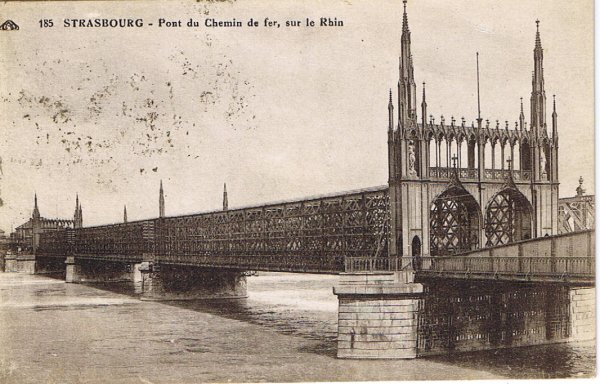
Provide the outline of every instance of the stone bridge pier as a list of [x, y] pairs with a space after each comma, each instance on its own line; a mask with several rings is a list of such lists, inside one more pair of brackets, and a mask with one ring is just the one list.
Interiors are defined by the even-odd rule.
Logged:
[[151, 262], [144, 262], [140, 266], [142, 285], [142, 300], [185, 300], [208, 299], [231, 299], [247, 297], [246, 274], [241, 271], [165, 264], [159, 264]]
[[417, 357], [417, 339], [419, 302], [423, 293], [423, 285], [411, 282], [413, 278], [407, 272], [367, 273], [348, 273], [340, 275], [339, 285], [334, 288], [334, 294], [338, 296], [339, 305], [338, 310], [338, 358], [366, 359], [405, 359]]
[[66, 268], [66, 275], [65, 282], [70, 283], [105, 282], [134, 281], [134, 273], [135, 265], [130, 263], [125, 262], [98, 260], [83, 259], [71, 256], [65, 260]]

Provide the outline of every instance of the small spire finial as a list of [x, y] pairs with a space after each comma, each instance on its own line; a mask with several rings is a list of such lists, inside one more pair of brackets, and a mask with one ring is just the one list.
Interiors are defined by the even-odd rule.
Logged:
[[538, 33], [539, 31], [539, 27], [540, 21], [538, 18], [536, 21], [536, 27]]
[[403, 14], [403, 29], [402, 27], [403, 33], [409, 31], [408, 23], [407, 10], [407, 0], [403, 0], [404, 13]]
[[585, 189], [582, 188], [582, 187], [584, 180], [582, 176], [580, 176], [579, 181], [579, 185], [576, 189], [577, 196], [581, 196], [585, 194]]
[[228, 196], [227, 192], [226, 183], [224, 183], [223, 200], [223, 211], [227, 211], [228, 209]]
[[164, 192], [163, 188], [162, 179], [160, 181], [159, 200], [159, 217], [161, 218], [165, 217], [165, 205]]

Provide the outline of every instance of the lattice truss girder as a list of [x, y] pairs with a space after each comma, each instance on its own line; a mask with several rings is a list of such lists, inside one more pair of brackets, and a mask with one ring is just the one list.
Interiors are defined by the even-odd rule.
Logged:
[[[386, 257], [390, 226], [389, 199], [387, 188], [331, 197], [243, 209], [119, 224], [108, 226], [76, 229], [73, 253], [89, 255], [140, 255], [144, 253], [155, 253], [160, 260], [171, 261], [185, 261], [209, 265], [244, 266], [250, 264], [271, 269], [281, 269], [308, 268], [312, 270], [335, 271], [342, 270], [344, 258], [348, 256], [376, 257]], [[53, 242], [53, 252], [57, 252], [65, 243], [58, 237], [51, 241], [48, 236], [46, 242]]]
[[588, 229], [593, 229], [595, 225], [595, 207], [594, 200], [585, 196], [578, 201], [564, 202], [559, 202], [559, 213], [558, 217], [559, 229], [560, 233], [565, 233]]

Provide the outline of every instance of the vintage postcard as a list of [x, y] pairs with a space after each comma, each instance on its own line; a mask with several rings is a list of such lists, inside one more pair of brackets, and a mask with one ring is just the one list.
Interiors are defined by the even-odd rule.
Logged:
[[594, 1], [480, 0], [306, 0], [198, 1], [12, 1], [0, 3], [0, 383], [138, 383], [297, 382], [587, 378], [596, 377], [594, 8]]

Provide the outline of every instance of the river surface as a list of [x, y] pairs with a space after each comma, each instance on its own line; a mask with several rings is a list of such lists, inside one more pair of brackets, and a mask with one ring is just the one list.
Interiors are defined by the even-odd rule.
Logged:
[[336, 359], [337, 298], [331, 292], [337, 276], [289, 274], [264, 274], [248, 277], [248, 299], [186, 302], [148, 302], [139, 300], [136, 287], [132, 284], [87, 285], [71, 284], [50, 277], [0, 272], [0, 383], [131, 383], [258, 382], [478, 379], [591, 377], [595, 374], [595, 346], [593, 342], [539, 346], [400, 361], [388, 360], [373, 361]]

